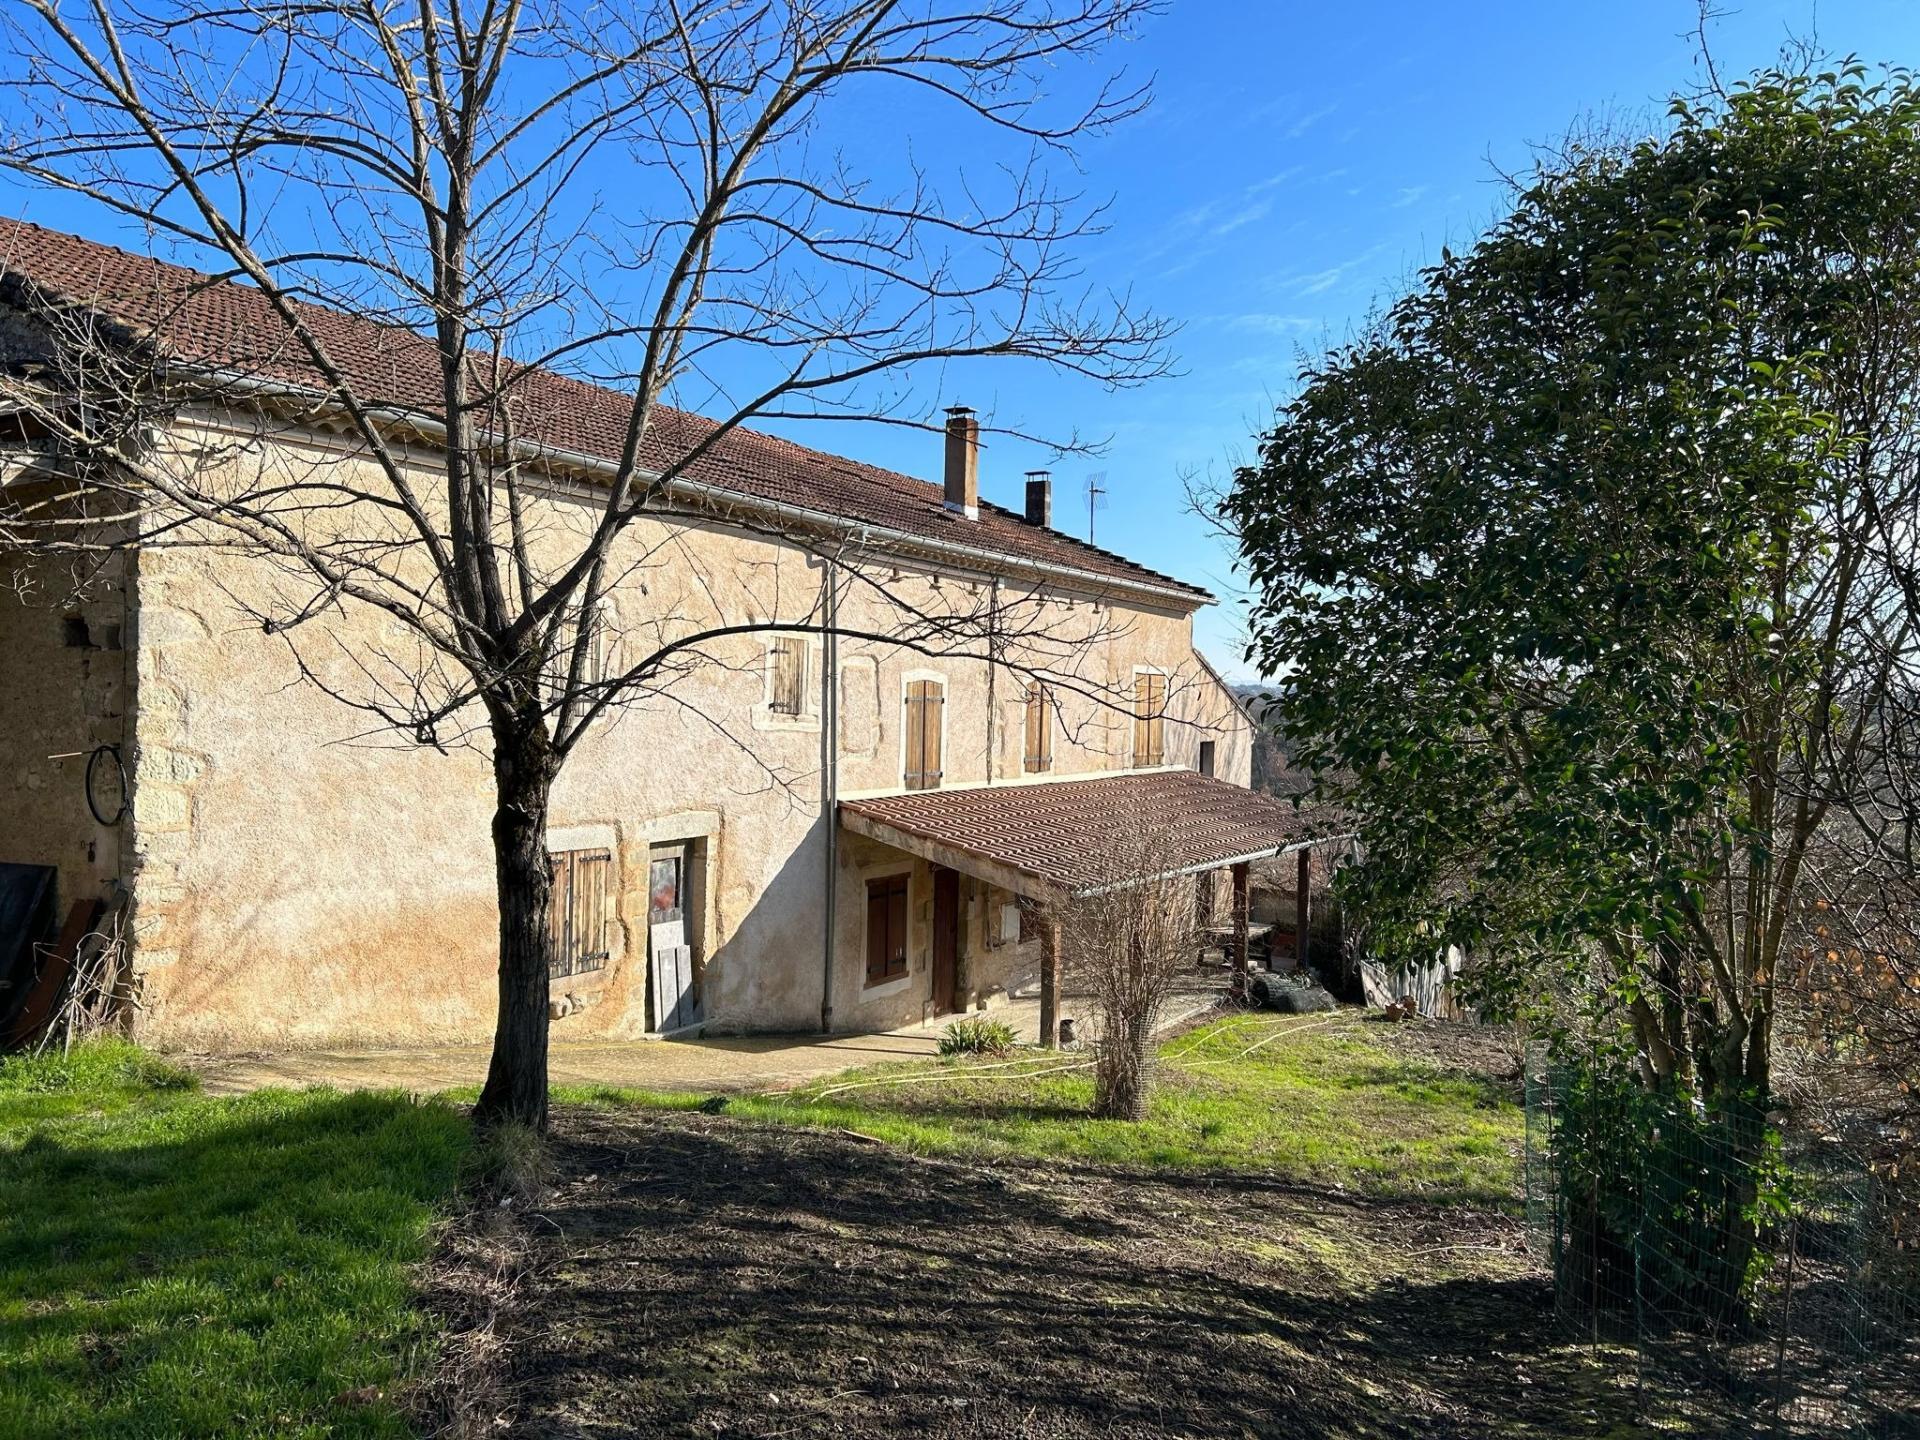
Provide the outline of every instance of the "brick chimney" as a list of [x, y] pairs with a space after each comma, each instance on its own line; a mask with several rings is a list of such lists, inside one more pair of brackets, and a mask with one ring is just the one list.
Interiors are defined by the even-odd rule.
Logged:
[[945, 461], [945, 508], [977, 521], [979, 513], [978, 490], [979, 434], [978, 423], [970, 407], [956, 406], [947, 410]]
[[1025, 508], [1025, 522], [1031, 526], [1042, 528], [1051, 528], [1052, 486], [1050, 471], [1036, 470], [1026, 473]]

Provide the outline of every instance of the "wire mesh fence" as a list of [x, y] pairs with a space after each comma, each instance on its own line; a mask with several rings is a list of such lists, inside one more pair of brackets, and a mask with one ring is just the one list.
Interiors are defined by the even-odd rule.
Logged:
[[1870, 1173], [1837, 1146], [1783, 1132], [1757, 1111], [1707, 1111], [1685, 1097], [1661, 1098], [1635, 1085], [1535, 1062], [1527, 1066], [1525, 1176], [1531, 1243], [1552, 1269], [1556, 1316], [1564, 1331], [1633, 1391], [1641, 1420], [1659, 1432], [1704, 1437], [1819, 1437], [1834, 1440], [1913, 1440], [1920, 1432], [1920, 1264], [1897, 1243]]

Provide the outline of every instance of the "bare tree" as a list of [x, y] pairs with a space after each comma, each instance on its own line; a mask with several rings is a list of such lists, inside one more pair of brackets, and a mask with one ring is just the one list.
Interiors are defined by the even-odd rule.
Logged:
[[1145, 1116], [1152, 1077], [1152, 1040], [1179, 977], [1193, 968], [1199, 953], [1200, 936], [1195, 876], [1178, 872], [1161, 838], [1148, 835], [1121, 845], [1109, 858], [1105, 872], [1119, 878], [1095, 893], [1065, 902], [1059, 917], [1061, 956], [1069, 982], [1091, 995], [1099, 1026], [1095, 1046], [1095, 1114], [1107, 1118], [1138, 1120]]
[[[554, 778], [598, 716], [642, 693], [669, 697], [675, 679], [743, 630], [829, 627], [813, 604], [748, 625], [674, 616], [609, 647], [604, 603], [625, 579], [681, 559], [673, 533], [628, 551], [637, 520], [713, 512], [699, 478], [748, 420], [861, 419], [925, 426], [936, 423], [901, 373], [942, 362], [1018, 358], [1122, 386], [1162, 372], [1168, 327], [1080, 281], [1071, 256], [1101, 214], [1049, 178], [1077, 142], [1137, 113], [1147, 94], [1116, 77], [1074, 99], [1051, 94], [1154, 10], [1154, 0], [746, 0], [445, 0], [23, 1], [7, 8], [0, 79], [11, 99], [0, 159], [15, 174], [133, 218], [257, 292], [268, 325], [247, 338], [254, 364], [181, 352], [177, 338], [205, 289], [148, 297], [146, 327], [105, 327], [70, 295], [40, 295], [69, 360], [8, 397], [62, 484], [15, 505], [9, 542], [78, 555], [108, 544], [232, 544], [278, 573], [277, 599], [260, 618], [297, 648], [306, 671], [385, 728], [436, 746], [479, 734], [492, 751], [499, 912], [499, 1018], [478, 1118], [545, 1125], [549, 884], [543, 836]], [[937, 652], [1003, 656], [1038, 595], [911, 611], [878, 638]], [[542, 498], [578, 478], [563, 463], [587, 379], [620, 396], [585, 526], [560, 525]], [[350, 609], [382, 615], [397, 639], [380, 653], [317, 659], [301, 634]], [[333, 426], [357, 463], [295, 466], [267, 442], [285, 424]], [[906, 136], [935, 123], [981, 157], [940, 180], [923, 169]], [[858, 584], [881, 584], [851, 542], [802, 541]], [[1031, 635], [1025, 663], [1046, 674], [1081, 635]], [[371, 356], [334, 315], [387, 327]], [[424, 438], [439, 456], [429, 480], [406, 449]], [[794, 540], [805, 528], [730, 517]], [[616, 164], [629, 179], [615, 203], [603, 189]], [[237, 434], [230, 417], [244, 404], [255, 432]]]

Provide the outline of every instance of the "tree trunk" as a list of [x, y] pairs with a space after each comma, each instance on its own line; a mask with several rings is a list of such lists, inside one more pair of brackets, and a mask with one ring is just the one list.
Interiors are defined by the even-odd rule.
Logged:
[[498, 1015], [488, 1075], [473, 1116], [481, 1127], [512, 1121], [544, 1132], [548, 1117], [548, 1070], [551, 876], [546, 847], [547, 813], [553, 773], [552, 754], [543, 726], [536, 720], [531, 726], [494, 725], [496, 810], [492, 824], [499, 914]]

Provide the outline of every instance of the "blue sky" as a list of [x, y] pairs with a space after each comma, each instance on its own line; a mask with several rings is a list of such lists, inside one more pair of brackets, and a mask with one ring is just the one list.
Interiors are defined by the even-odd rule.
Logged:
[[[1056, 524], [1084, 535], [1083, 477], [1101, 469], [1112, 491], [1111, 508], [1096, 517], [1096, 540], [1156, 568], [1209, 584], [1223, 600], [1199, 618], [1201, 647], [1234, 678], [1247, 678], [1227, 554], [1183, 501], [1182, 472], [1228, 473], [1288, 389], [1301, 352], [1342, 334], [1448, 244], [1471, 240], [1503, 203], [1497, 170], [1524, 167], [1531, 148], [1594, 116], [1644, 132], [1661, 124], [1668, 94], [1698, 85], [1693, 0], [1611, 0], [1607, 3], [1405, 3], [1289, 4], [1178, 0], [1128, 59], [1157, 73], [1155, 110], [1087, 152], [1088, 187], [1114, 194], [1112, 230], [1088, 255], [1089, 277], [1123, 285], [1185, 326], [1177, 342], [1184, 376], [1114, 395], [1087, 385], [1043, 380], [966, 399], [1114, 438], [1107, 457], [1056, 466]], [[1873, 61], [1920, 63], [1920, 7], [1903, 0], [1733, 2], [1709, 32], [1722, 79], [1773, 61], [1789, 36], [1815, 33], [1824, 49]], [[990, 457], [985, 485], [991, 498], [1017, 505], [1020, 472], [1046, 457], [1003, 445]], [[930, 447], [910, 435], [858, 440], [867, 456], [932, 476]]]
[[[1005, 365], [954, 366], [915, 380], [921, 404], [970, 403], [994, 420], [1048, 433], [1111, 437], [1107, 455], [1055, 463], [1057, 526], [1086, 534], [1085, 479], [1103, 471], [1110, 505], [1096, 517], [1096, 541], [1160, 570], [1209, 585], [1223, 600], [1199, 619], [1201, 648], [1230, 676], [1248, 679], [1229, 556], [1205, 523], [1186, 509], [1183, 475], [1226, 477], [1288, 391], [1302, 354], [1340, 337], [1449, 244], [1469, 243], [1504, 202], [1497, 171], [1524, 169], [1532, 146], [1590, 120], [1640, 133], [1662, 125], [1667, 96], [1699, 85], [1694, 0], [1612, 0], [1608, 3], [1275, 3], [1271, 0], [1177, 0], [1116, 56], [1134, 75], [1156, 77], [1151, 112], [1086, 146], [1075, 188], [1112, 202], [1107, 231], [1081, 251], [1087, 284], [1121, 290], [1183, 325], [1175, 343], [1181, 374], [1141, 389], [1109, 393], [1090, 383]], [[1727, 0], [1709, 35], [1723, 79], [1771, 62], [1789, 38], [1815, 36], [1824, 51], [1901, 64], [1920, 60], [1920, 7], [1911, 0]], [[846, 130], [949, 170], [998, 158], [971, 154], [963, 127], [924, 124], [882, 96], [838, 116]], [[893, 427], [785, 427], [802, 440], [938, 480], [939, 438]], [[65, 197], [0, 182], [0, 211], [139, 248], [145, 237]], [[1041, 448], [999, 438], [988, 448], [982, 483], [987, 497], [1018, 507], [1023, 472], [1050, 460]], [[609, 160], [588, 183], [636, 206], [638, 173]], [[1062, 74], [1056, 84], [1069, 96], [1093, 77]]]

